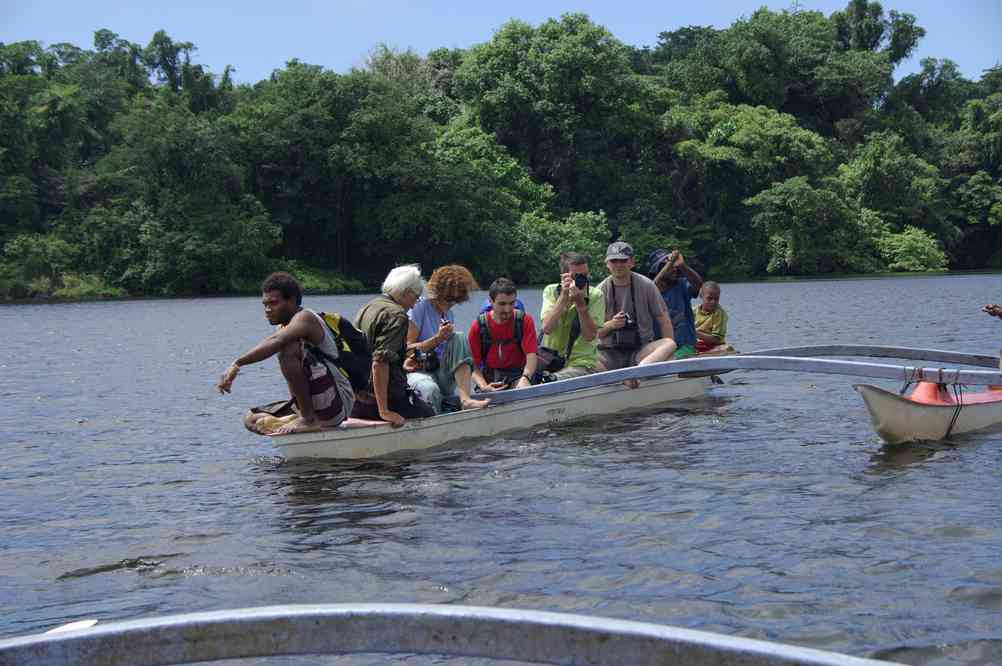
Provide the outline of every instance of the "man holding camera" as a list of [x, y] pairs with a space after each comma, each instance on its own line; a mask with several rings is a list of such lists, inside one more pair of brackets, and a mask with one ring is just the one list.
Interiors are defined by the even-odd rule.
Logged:
[[597, 331], [603, 320], [605, 309], [603, 292], [589, 284], [588, 257], [575, 252], [565, 252], [560, 255], [561, 282], [544, 287], [541, 314], [543, 340], [538, 353], [540, 368], [549, 372], [558, 380], [586, 375], [595, 371], [598, 361], [596, 342]]
[[[606, 255], [606, 265], [611, 275], [598, 286], [604, 296], [604, 323], [598, 331], [598, 350], [600, 367], [605, 370], [613, 370], [632, 366], [649, 364], [668, 360], [677, 348], [672, 335], [673, 330], [664, 301], [652, 280], [632, 271], [635, 265], [633, 248], [626, 242], [619, 241], [609, 244]], [[654, 322], [659, 324], [660, 336], [655, 335]], [[636, 387], [636, 379], [629, 384]]]

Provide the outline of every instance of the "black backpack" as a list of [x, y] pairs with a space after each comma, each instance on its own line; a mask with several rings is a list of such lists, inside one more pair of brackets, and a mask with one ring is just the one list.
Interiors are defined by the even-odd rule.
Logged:
[[339, 352], [338, 358], [332, 358], [315, 347], [312, 348], [326, 360], [334, 364], [350, 381], [352, 388], [356, 391], [367, 390], [370, 384], [372, 359], [371, 350], [365, 335], [352, 324], [348, 319], [336, 313], [317, 312], [331, 332]]
[[[487, 318], [489, 311], [479, 314], [477, 319], [479, 328], [481, 348], [481, 358], [482, 364], [486, 367], [487, 354], [491, 343], [490, 333]], [[523, 337], [523, 329], [524, 311], [515, 308], [514, 315], [514, 341], [520, 348]], [[503, 340], [499, 342], [507, 342], [510, 340]]]

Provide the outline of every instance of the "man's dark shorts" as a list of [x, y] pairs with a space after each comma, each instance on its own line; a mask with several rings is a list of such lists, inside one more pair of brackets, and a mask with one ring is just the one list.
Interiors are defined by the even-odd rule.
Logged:
[[[395, 400], [391, 398], [389, 402], [390, 409], [406, 419], [423, 418], [436, 415], [433, 407], [408, 391], [405, 398]], [[374, 397], [369, 394], [359, 392], [356, 396], [356, 400], [351, 414], [352, 418], [380, 421], [378, 406]]]

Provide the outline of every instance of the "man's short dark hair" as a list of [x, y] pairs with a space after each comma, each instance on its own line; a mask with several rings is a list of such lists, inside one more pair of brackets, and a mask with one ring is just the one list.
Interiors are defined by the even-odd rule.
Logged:
[[577, 252], [569, 251], [561, 252], [559, 259], [561, 273], [569, 272], [570, 266], [577, 266], [589, 263], [589, 257]]
[[279, 292], [285, 300], [290, 300], [294, 298], [297, 306], [302, 304], [302, 288], [299, 282], [290, 274], [286, 272], [274, 272], [266, 277], [261, 286], [262, 293], [273, 291]]
[[505, 277], [499, 277], [492, 282], [489, 288], [489, 299], [493, 302], [499, 294], [511, 295], [513, 296], [517, 294], [517, 289], [515, 283], [511, 280]]

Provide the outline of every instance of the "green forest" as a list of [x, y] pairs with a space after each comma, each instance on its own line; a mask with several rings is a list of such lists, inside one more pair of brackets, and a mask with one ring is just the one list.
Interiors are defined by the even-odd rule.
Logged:
[[761, 9], [722, 30], [698, 25], [659, 33], [654, 46], [627, 45], [583, 14], [568, 14], [535, 26], [514, 19], [498, 28], [490, 41], [464, 49], [437, 49], [425, 55], [376, 46], [363, 66], [342, 74], [294, 59], [255, 85], [234, 83], [231, 66], [218, 74], [197, 63], [197, 46], [157, 31], [145, 46], [99, 29], [89, 49], [66, 43], [0, 42], [0, 300], [251, 293], [269, 270], [291, 270], [314, 292], [371, 289], [393, 265], [417, 261], [427, 270], [453, 261], [468, 265], [483, 282], [504, 274], [525, 285], [554, 281], [559, 252], [573, 248], [599, 259], [610, 240], [629, 240], [640, 255], [658, 246], [680, 247], [694, 266], [717, 280], [782, 275], [1002, 268], [1002, 64], [969, 81], [949, 58], [922, 60], [921, 71], [894, 81], [893, 72], [926, 34], [914, 16], [863, 0], [854, 0], [835, 14]]

